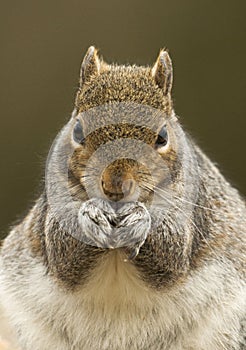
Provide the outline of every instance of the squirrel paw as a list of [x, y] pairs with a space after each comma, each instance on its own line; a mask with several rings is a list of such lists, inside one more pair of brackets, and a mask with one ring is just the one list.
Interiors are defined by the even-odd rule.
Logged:
[[134, 248], [134, 253], [131, 254], [132, 258], [136, 257], [146, 238], [151, 226], [151, 218], [149, 213], [143, 204], [138, 202], [123, 203], [116, 210], [109, 202], [102, 199], [94, 198], [82, 204], [78, 216], [79, 223], [83, 231], [86, 243], [102, 248], [109, 248], [113, 249], [123, 247]]

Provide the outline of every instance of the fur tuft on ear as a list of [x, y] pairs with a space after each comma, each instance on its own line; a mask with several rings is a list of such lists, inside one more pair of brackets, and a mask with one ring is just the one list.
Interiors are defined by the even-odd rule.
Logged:
[[173, 73], [172, 62], [169, 55], [167, 51], [163, 49], [164, 50], [161, 50], [156, 62], [152, 69], [152, 75], [157, 85], [162, 89], [163, 89], [165, 95], [169, 94], [171, 92], [173, 79]]
[[80, 79], [79, 84], [80, 82], [80, 87], [87, 81], [89, 80], [91, 76], [95, 75], [100, 74], [101, 62], [98, 56], [98, 54], [97, 50], [94, 46], [90, 46], [82, 62], [80, 73]]

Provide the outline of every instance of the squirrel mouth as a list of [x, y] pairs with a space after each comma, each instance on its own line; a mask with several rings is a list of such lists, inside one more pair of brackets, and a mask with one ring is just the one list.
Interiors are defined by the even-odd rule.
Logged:
[[117, 202], [119, 202], [121, 200], [125, 197], [125, 194], [122, 192], [117, 193], [115, 192], [111, 192], [104, 189], [104, 193], [110, 201]]

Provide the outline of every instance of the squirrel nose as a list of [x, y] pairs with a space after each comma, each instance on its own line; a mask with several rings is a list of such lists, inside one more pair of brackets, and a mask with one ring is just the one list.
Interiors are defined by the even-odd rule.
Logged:
[[136, 186], [136, 182], [132, 177], [128, 176], [124, 176], [121, 174], [108, 174], [106, 171], [102, 176], [101, 183], [102, 189], [104, 193], [108, 198], [110, 200], [114, 201], [127, 200], [134, 194]]

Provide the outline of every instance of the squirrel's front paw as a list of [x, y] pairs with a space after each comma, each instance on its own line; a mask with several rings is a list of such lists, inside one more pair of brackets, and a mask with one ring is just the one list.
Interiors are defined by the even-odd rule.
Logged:
[[131, 203], [126, 203], [116, 212], [118, 220], [117, 227], [113, 231], [113, 235], [116, 247], [125, 247], [134, 248], [135, 253], [130, 255], [137, 255], [140, 247], [142, 246], [145, 241], [151, 226], [151, 218], [149, 213], [146, 208], [142, 203], [136, 202], [129, 202]]
[[86, 239], [86, 243], [102, 248], [112, 248], [110, 249], [125, 247], [133, 249], [135, 251], [131, 255], [132, 258], [138, 254], [139, 249], [143, 244], [151, 227], [151, 219], [149, 213], [143, 204], [138, 202], [122, 203], [118, 207], [113, 205], [111, 206], [109, 202], [102, 199], [93, 198], [83, 203], [79, 211], [78, 217], [81, 228]]
[[115, 213], [113, 209], [110, 204], [103, 200], [94, 198], [83, 203], [80, 208], [78, 216], [78, 220], [86, 239], [86, 243], [102, 248], [114, 248], [112, 240], [112, 224], [115, 219]]

